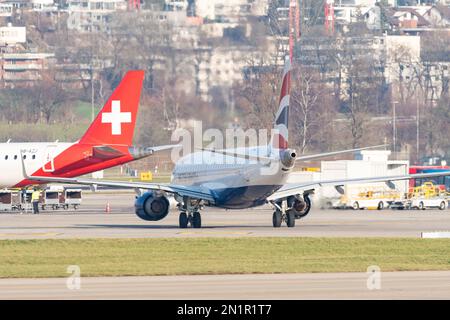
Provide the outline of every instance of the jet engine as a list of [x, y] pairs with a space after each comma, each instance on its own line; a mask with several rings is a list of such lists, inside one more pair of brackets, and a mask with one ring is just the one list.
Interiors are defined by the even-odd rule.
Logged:
[[135, 211], [137, 216], [142, 219], [148, 221], [158, 221], [166, 217], [169, 212], [170, 205], [168, 199], [164, 196], [158, 196], [151, 192], [147, 192], [142, 195], [136, 198], [135, 205]]
[[309, 214], [311, 207], [311, 201], [309, 197], [309, 194], [305, 194], [302, 198], [293, 196], [288, 198], [288, 207], [294, 212], [295, 216], [296, 219], [300, 219], [303, 218]]
[[286, 149], [285, 151], [284, 149], [280, 155], [280, 158], [282, 165], [288, 168], [292, 168], [294, 166], [296, 159], [297, 155], [295, 150], [291, 149]]

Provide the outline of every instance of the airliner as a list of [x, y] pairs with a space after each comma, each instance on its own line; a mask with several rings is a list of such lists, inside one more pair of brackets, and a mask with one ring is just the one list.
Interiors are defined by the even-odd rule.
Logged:
[[179, 228], [201, 228], [202, 222], [200, 211], [205, 205], [228, 209], [243, 209], [268, 204], [273, 206], [272, 224], [276, 229], [285, 222], [288, 227], [294, 227], [297, 219], [303, 218], [311, 211], [311, 197], [317, 187], [324, 185], [334, 185], [339, 192], [346, 183], [378, 182], [383, 181], [392, 187], [392, 181], [436, 176], [444, 174], [421, 174], [367, 178], [318, 181], [291, 185], [287, 185], [286, 182], [297, 161], [305, 161], [343, 153], [358, 151], [366, 148], [339, 151], [313, 155], [298, 156], [295, 150], [288, 148], [288, 131], [291, 63], [290, 58], [286, 57], [278, 109], [275, 119], [272, 136], [269, 144], [260, 147], [225, 149], [205, 149], [186, 155], [176, 162], [170, 184], [109, 181], [99, 181], [91, 179], [42, 176], [42, 170], [29, 175], [29, 165], [23, 160], [22, 173], [27, 182], [51, 182], [141, 189], [146, 191], [136, 197], [135, 212], [141, 219], [148, 221], [158, 221], [166, 217], [170, 210], [168, 195], [173, 195], [178, 204]]
[[151, 148], [140, 148], [132, 146], [132, 142], [144, 76], [144, 71], [139, 70], [127, 72], [122, 81], [112, 94], [84, 135], [77, 142], [71, 143], [50, 142], [38, 143], [13, 143], [9, 142], [0, 144], [0, 169], [2, 173], [0, 177], [0, 188], [18, 188], [41, 183], [25, 179], [22, 173], [21, 159], [25, 164], [27, 168], [34, 175], [45, 177], [74, 177], [123, 164], [151, 155], [155, 152], [172, 148], [174, 146], [163, 146]]

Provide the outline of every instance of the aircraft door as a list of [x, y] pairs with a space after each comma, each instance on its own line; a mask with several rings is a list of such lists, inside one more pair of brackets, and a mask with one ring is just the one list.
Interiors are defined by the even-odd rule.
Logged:
[[44, 156], [44, 162], [43, 171], [46, 172], [54, 172], [55, 169], [54, 164], [54, 158], [56, 155], [56, 145], [48, 145], [45, 151]]

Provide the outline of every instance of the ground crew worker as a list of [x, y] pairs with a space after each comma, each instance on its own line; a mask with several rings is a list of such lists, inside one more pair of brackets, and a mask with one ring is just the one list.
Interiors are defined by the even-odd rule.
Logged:
[[35, 214], [39, 214], [39, 207], [40, 191], [36, 188], [32, 189], [34, 190], [32, 194], [32, 198], [33, 212]]

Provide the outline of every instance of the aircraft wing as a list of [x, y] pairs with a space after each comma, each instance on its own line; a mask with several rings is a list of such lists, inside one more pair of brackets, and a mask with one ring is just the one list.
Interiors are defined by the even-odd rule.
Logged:
[[450, 171], [448, 172], [425, 173], [419, 174], [414, 174], [391, 176], [378, 177], [358, 178], [346, 179], [328, 180], [307, 182], [298, 184], [286, 185], [267, 199], [268, 201], [272, 201], [300, 194], [307, 190], [309, 190], [326, 185], [342, 186], [347, 184], [362, 183], [367, 183], [384, 182], [389, 185], [390, 185], [392, 181], [398, 181], [419, 178], [428, 178], [444, 176], [450, 176]]
[[152, 151], [154, 154], [154, 152], [158, 152], [162, 151], [169, 150], [177, 148], [181, 148], [183, 146], [179, 144], [175, 144], [177, 145], [163, 145], [159, 146], [149, 147], [147, 149]]
[[205, 200], [211, 203], [215, 202], [213, 195], [208, 189], [192, 186], [185, 186], [166, 184], [160, 184], [135, 182], [99, 180], [95, 179], [73, 178], [46, 177], [44, 176], [40, 177], [36, 176], [26, 176], [27, 180], [43, 182], [63, 183], [68, 184], [74, 184], [94, 186], [101, 186], [136, 189], [142, 189], [158, 191], [163, 191], [168, 193], [177, 194], [181, 196], [186, 196], [197, 199]]
[[[378, 145], [374, 146], [359, 148], [345, 150], [330, 152], [318, 154], [299, 156], [296, 159], [296, 161], [308, 161], [321, 158], [348, 153], [378, 148], [386, 147], [388, 145]], [[201, 150], [224, 155], [229, 156], [251, 160], [264, 161], [271, 162], [269, 161], [277, 160], [270, 157], [259, 155], [252, 155], [241, 153], [231, 150], [221, 150], [202, 148], [198, 148]]]
[[215, 203], [215, 199], [212, 193], [208, 189], [192, 186], [184, 186], [165, 184], [144, 183], [140, 182], [113, 181], [92, 179], [78, 178], [49, 177], [41, 176], [29, 176], [26, 171], [23, 159], [21, 155], [22, 165], [22, 169], [24, 178], [31, 181], [48, 182], [85, 185], [94, 186], [106, 186], [111, 187], [153, 190], [158, 191], [163, 191], [174, 194], [177, 194], [181, 196], [185, 196], [208, 201], [213, 204]]
[[311, 155], [299, 156], [296, 159], [296, 161], [308, 161], [321, 158], [342, 154], [349, 153], [366, 150], [377, 148], [380, 148], [388, 146], [386, 145], [379, 145], [377, 146], [373, 146], [369, 147], [359, 148], [344, 150], [331, 152]]

